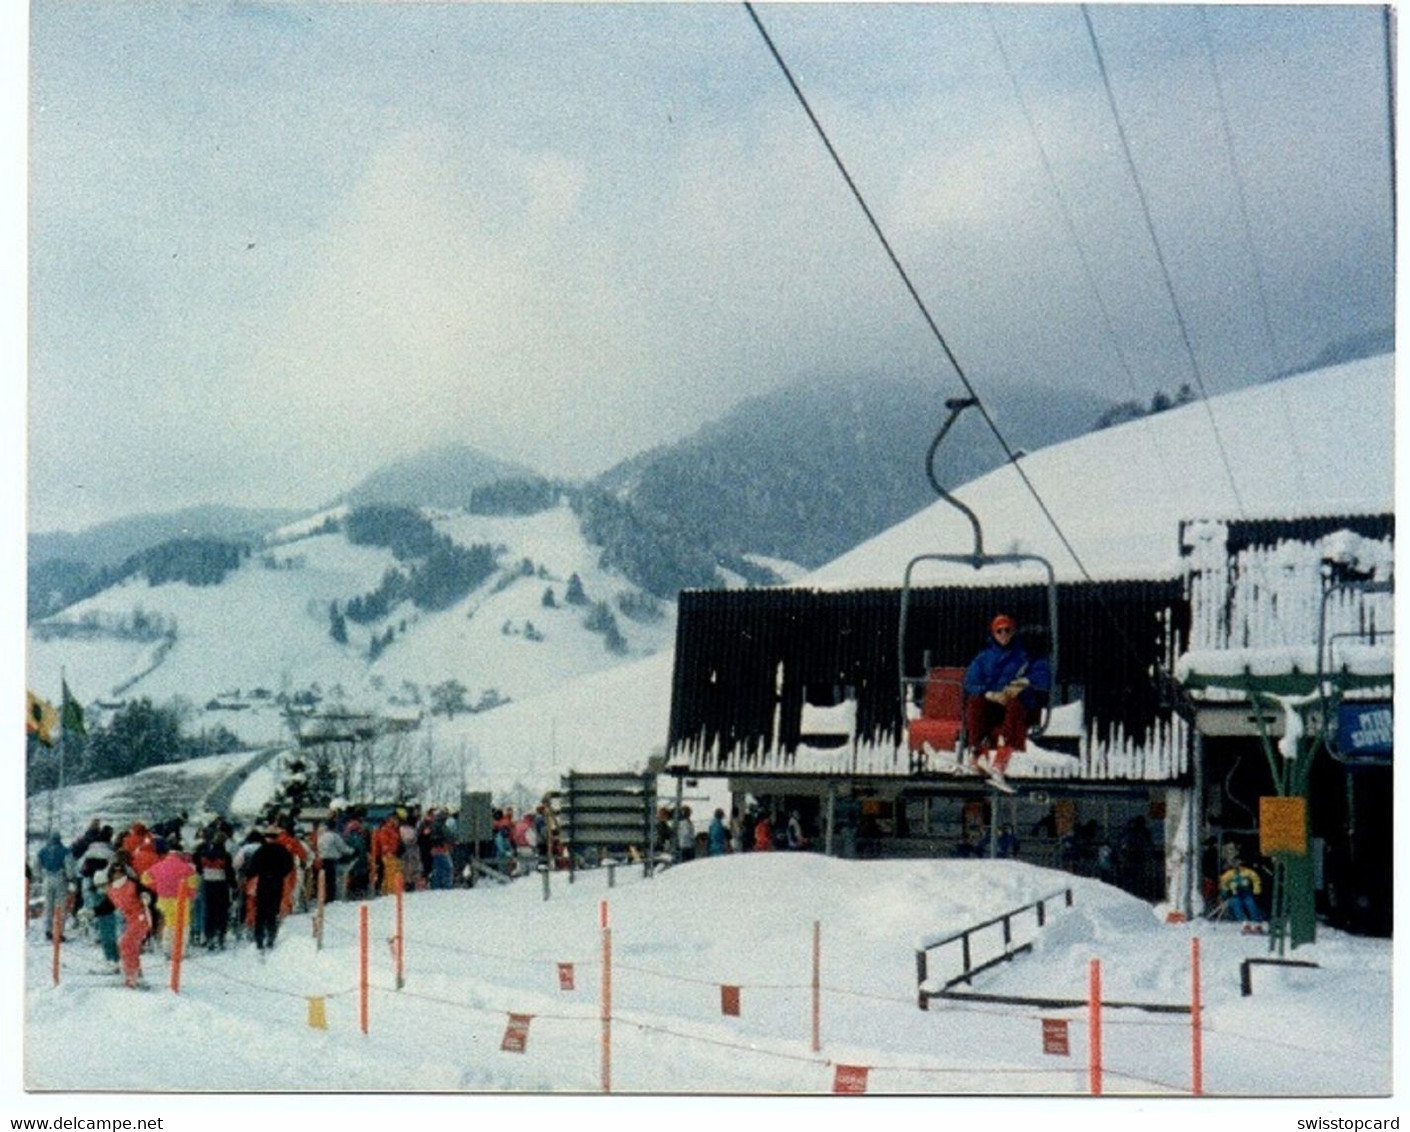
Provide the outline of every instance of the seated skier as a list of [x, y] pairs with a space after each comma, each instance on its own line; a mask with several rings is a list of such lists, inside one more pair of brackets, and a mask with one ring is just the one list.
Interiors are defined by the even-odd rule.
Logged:
[[1262, 924], [1264, 916], [1256, 898], [1261, 892], [1261, 881], [1256, 871], [1242, 863], [1238, 856], [1234, 856], [1230, 866], [1219, 878], [1219, 893], [1225, 910], [1233, 921], [1246, 923], [1245, 931], [1262, 930], [1252, 926]]
[[1014, 618], [1001, 613], [991, 620], [989, 641], [967, 668], [963, 682], [965, 697], [965, 720], [972, 765], [1002, 780], [1013, 750], [1025, 751], [1029, 728], [1037, 723], [1051, 686], [1051, 668], [1045, 656], [1031, 657], [1018, 640]]

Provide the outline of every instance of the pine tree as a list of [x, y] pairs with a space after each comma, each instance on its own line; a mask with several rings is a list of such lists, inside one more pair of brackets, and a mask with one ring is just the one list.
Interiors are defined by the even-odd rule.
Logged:
[[346, 618], [338, 608], [337, 600], [330, 603], [330, 634], [335, 642], [339, 644], [346, 644], [348, 640], [346, 622]]

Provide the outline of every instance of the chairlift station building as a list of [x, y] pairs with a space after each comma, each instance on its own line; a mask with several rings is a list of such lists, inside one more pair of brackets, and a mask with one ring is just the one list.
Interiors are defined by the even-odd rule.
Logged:
[[[1382, 513], [1260, 521], [1186, 521], [1178, 527], [1180, 573], [1167, 579], [1071, 581], [1056, 584], [1061, 651], [1050, 723], [1036, 745], [1067, 757], [1015, 757], [1008, 776], [1017, 793], [999, 793], [982, 776], [957, 774], [911, 754], [898, 671], [925, 671], [931, 663], [965, 664], [983, 642], [988, 621], [1000, 609], [1024, 625], [1046, 625], [1047, 586], [973, 578], [909, 591], [905, 645], [897, 640], [903, 594], [900, 588], [774, 589], [688, 592], [681, 594], [667, 753], [670, 771], [689, 778], [726, 776], [737, 804], [802, 813], [826, 852], [855, 856], [950, 855], [980, 830], [980, 852], [992, 852], [996, 828], [1012, 826], [1022, 859], [1107, 879], [1188, 915], [1200, 914], [1225, 843], [1233, 843], [1247, 861], [1259, 856], [1261, 799], [1277, 793], [1278, 745], [1290, 728], [1326, 740], [1312, 755], [1306, 851], [1319, 914], [1339, 925], [1388, 934], [1391, 920], [1391, 742], [1394, 515]], [[1331, 689], [1310, 711], [1286, 692], [1299, 686]]]

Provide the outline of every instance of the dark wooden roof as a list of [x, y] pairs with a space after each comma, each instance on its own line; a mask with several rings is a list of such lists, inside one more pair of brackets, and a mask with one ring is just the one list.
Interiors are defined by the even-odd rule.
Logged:
[[[701, 759], [710, 750], [755, 756], [770, 746], [777, 717], [779, 748], [790, 749], [798, 743], [798, 722], [805, 689], [848, 687], [857, 704], [856, 735], [859, 742], [893, 746], [901, 741], [902, 719], [898, 658], [899, 588], [829, 591], [783, 588], [730, 591], [685, 591], [680, 597], [669, 741], [672, 755], [686, 754], [696, 769], [707, 770]], [[1084, 699], [1088, 725], [1101, 743], [1119, 727], [1126, 736], [1140, 736], [1170, 711], [1163, 676], [1183, 649], [1189, 622], [1188, 604], [1180, 581], [1068, 583], [1059, 586], [1059, 683], [1063, 696]], [[931, 663], [965, 665], [986, 641], [988, 620], [999, 610], [1012, 614], [1023, 628], [1047, 626], [1047, 592], [1043, 586], [915, 589], [907, 616], [906, 671], [919, 676], [928, 650]]]

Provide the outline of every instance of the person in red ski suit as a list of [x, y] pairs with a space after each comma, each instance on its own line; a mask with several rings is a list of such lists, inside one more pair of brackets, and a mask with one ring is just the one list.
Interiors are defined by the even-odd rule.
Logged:
[[108, 889], [108, 898], [122, 917], [124, 928], [118, 943], [119, 954], [126, 986], [135, 989], [141, 985], [142, 972], [140, 958], [141, 948], [150, 928], [149, 912], [137, 880], [121, 855], [111, 867]]

